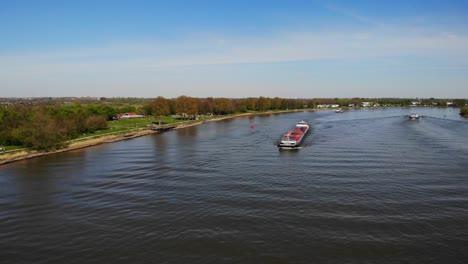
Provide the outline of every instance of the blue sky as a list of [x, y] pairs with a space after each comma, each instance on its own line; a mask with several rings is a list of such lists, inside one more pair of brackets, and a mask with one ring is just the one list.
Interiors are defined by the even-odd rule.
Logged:
[[210, 1], [17, 1], [1, 1], [0, 9], [0, 97], [80, 96], [131, 97], [176, 97], [182, 95], [198, 97], [256, 97], [260, 96], [294, 98], [333, 97], [411, 97], [468, 98], [468, 1]]

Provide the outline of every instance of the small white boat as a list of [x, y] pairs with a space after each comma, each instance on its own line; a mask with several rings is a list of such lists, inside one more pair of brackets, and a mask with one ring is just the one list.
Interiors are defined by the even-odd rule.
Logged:
[[338, 113], [343, 113], [346, 111], [344, 109], [340, 108], [338, 109], [336, 109], [335, 112]]
[[409, 115], [409, 119], [414, 120], [419, 119], [420, 116], [416, 113], [412, 113]]

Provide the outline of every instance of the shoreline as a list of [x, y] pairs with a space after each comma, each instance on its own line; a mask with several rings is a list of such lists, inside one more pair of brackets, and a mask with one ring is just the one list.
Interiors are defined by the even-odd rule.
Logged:
[[116, 135], [105, 135], [101, 137], [94, 138], [70, 143], [68, 146], [62, 149], [44, 152], [33, 150], [20, 150], [15, 152], [9, 153], [5, 153], [0, 155], [0, 166], [6, 164], [28, 159], [54, 154], [75, 150], [94, 146], [109, 143], [126, 140], [157, 133], [159, 133], [155, 131], [147, 129], [133, 132], [129, 135], [124, 133]]
[[[0, 166], [11, 163], [23, 160], [70, 151], [94, 146], [109, 143], [126, 140], [148, 135], [162, 133], [160, 132], [145, 128], [137, 131], [130, 131], [121, 134], [97, 136], [92, 138], [72, 142], [66, 147], [62, 149], [51, 151], [43, 152], [32, 150], [20, 150], [9, 153], [0, 153]], [[243, 113], [220, 117], [207, 120], [203, 120], [190, 123], [186, 123], [178, 124], [173, 130], [181, 129], [200, 125], [206, 122], [213, 122], [231, 119], [241, 117], [260, 115], [281, 114], [287, 113], [304, 112], [304, 111], [313, 112], [318, 111], [335, 110], [330, 108], [321, 108], [315, 109], [296, 109], [288, 110], [272, 111], [249, 113]], [[387, 107], [374, 107], [365, 109], [378, 109], [387, 108]], [[405, 108], [412, 108], [410, 107], [402, 107]]]
[[[21, 150], [10, 153], [6, 153], [0, 154], [0, 166], [6, 164], [28, 159], [65, 152], [90, 147], [103, 144], [126, 140], [153, 134], [161, 133], [150, 129], [144, 129], [137, 131], [132, 131], [125, 133], [114, 135], [104, 135], [99, 137], [72, 142], [66, 147], [62, 149], [44, 152], [32, 150]], [[295, 110], [272, 111], [255, 113], [244, 113], [228, 116], [199, 121], [187, 124], [180, 124], [175, 127], [174, 130], [200, 125], [206, 122], [213, 122], [248, 116], [271, 114], [289, 113], [307, 111], [316, 111], [312, 109], [299, 109]]]

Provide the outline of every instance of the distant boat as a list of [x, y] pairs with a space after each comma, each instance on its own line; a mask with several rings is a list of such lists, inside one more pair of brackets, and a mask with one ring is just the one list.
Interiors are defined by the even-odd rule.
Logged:
[[409, 119], [414, 120], [419, 119], [420, 116], [416, 113], [412, 113], [409, 115]]
[[299, 147], [299, 146], [307, 132], [308, 132], [309, 128], [308, 124], [305, 121], [301, 121], [297, 123], [295, 128], [291, 129], [285, 134], [284, 134], [277, 145], [277, 147], [282, 148], [295, 148]]
[[340, 108], [338, 109], [336, 109], [335, 112], [338, 113], [343, 113], [346, 111], [344, 109]]

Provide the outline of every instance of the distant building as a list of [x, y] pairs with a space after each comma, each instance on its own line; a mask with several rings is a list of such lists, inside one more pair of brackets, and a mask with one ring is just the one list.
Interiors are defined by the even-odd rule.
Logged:
[[370, 102], [362, 102], [362, 106], [364, 107], [368, 107], [372, 106], [372, 103]]
[[137, 118], [141, 118], [145, 117], [143, 115], [139, 115], [134, 112], [129, 112], [127, 113], [121, 113], [117, 114], [117, 119], [128, 119]]

